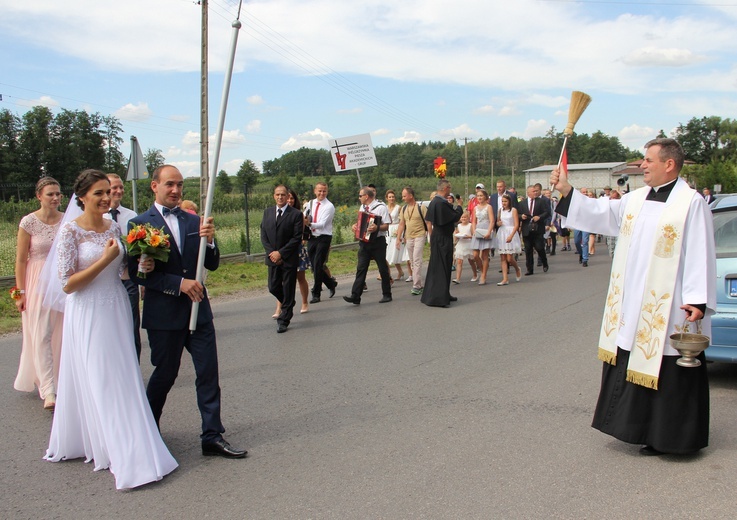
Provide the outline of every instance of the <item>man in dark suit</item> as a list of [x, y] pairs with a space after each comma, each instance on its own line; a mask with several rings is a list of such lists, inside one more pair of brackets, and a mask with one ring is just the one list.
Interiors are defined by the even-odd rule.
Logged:
[[303, 217], [301, 212], [288, 204], [288, 192], [286, 186], [280, 185], [274, 189], [274, 199], [277, 205], [267, 208], [264, 212], [261, 225], [261, 240], [266, 254], [265, 262], [268, 267], [268, 284], [269, 292], [276, 297], [281, 304], [281, 311], [277, 319], [277, 332], [282, 333], [286, 331], [293, 316], [293, 310], [295, 303], [295, 294], [297, 270], [299, 259], [299, 248], [301, 244], [303, 227]]
[[[207, 237], [207, 250], [205, 256], [205, 268], [215, 270], [219, 264], [219, 252], [214, 242], [215, 229], [211, 218], [201, 223], [199, 217], [180, 210], [178, 206], [182, 195], [183, 178], [176, 166], [164, 165], [156, 169], [152, 175], [151, 188], [155, 195], [154, 205], [139, 216], [129, 221], [129, 229], [139, 224], [148, 223], [157, 228], [162, 228], [170, 236], [171, 250], [167, 262], [156, 261], [154, 269], [143, 278], [138, 277], [137, 258], [128, 258], [128, 269], [131, 279], [145, 287], [142, 327], [147, 330], [154, 370], [147, 385], [147, 396], [155, 419], [158, 425], [168, 393], [177, 378], [184, 347], [191, 353], [196, 375], [196, 389], [198, 405], [202, 419], [202, 455], [214, 455], [232, 458], [244, 458], [247, 451], [234, 448], [222, 436], [224, 429], [220, 416], [220, 394], [216, 340], [212, 312], [205, 288], [195, 279], [201, 236]], [[200, 302], [196, 330], [190, 334], [189, 324], [192, 302]]]
[[489, 199], [489, 203], [492, 206], [495, 218], [499, 218], [499, 209], [501, 206], [501, 197], [506, 194], [510, 196], [512, 200], [512, 207], [518, 208], [517, 195], [507, 190], [506, 184], [504, 180], [498, 180], [496, 183], [496, 194], [492, 194]]
[[545, 242], [543, 237], [545, 232], [545, 222], [551, 218], [550, 206], [544, 198], [540, 197], [535, 186], [528, 186], [527, 191], [527, 197], [520, 202], [518, 209], [520, 217], [526, 260], [527, 275], [534, 274], [533, 248], [537, 252], [541, 261], [544, 273], [548, 271], [548, 264], [545, 249]]

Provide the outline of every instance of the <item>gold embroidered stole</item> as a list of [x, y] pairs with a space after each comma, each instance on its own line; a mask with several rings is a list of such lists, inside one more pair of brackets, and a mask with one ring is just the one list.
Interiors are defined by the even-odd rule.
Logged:
[[[686, 219], [694, 191], [686, 186], [678, 186], [682, 181], [677, 182], [660, 216], [653, 239], [653, 249], [650, 255], [643, 298], [636, 330], [636, 335], [628, 363], [626, 381], [657, 390], [659, 373], [667, 338], [667, 328], [673, 302], [673, 294], [681, 258], [680, 253]], [[621, 310], [626, 273], [627, 259], [637, 219], [651, 188], [646, 186], [637, 190], [630, 195], [620, 227], [600, 334], [598, 356], [603, 361], [615, 366], [617, 348], [616, 341], [621, 319]]]

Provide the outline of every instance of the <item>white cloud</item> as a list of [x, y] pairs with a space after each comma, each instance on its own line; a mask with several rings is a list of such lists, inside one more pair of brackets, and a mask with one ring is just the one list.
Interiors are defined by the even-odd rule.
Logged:
[[261, 105], [265, 103], [264, 99], [259, 95], [254, 95], [247, 97], [246, 100], [249, 105]]
[[330, 133], [322, 131], [318, 127], [316, 129], [290, 137], [287, 141], [282, 144], [280, 148], [285, 151], [291, 151], [296, 150], [302, 147], [315, 148], [325, 148], [328, 140], [332, 137]]
[[114, 112], [114, 116], [123, 121], [140, 122], [146, 122], [152, 117], [153, 113], [151, 109], [149, 108], [147, 103], [139, 102], [138, 104], [134, 105], [130, 102]]
[[636, 150], [642, 150], [643, 145], [648, 141], [656, 137], [660, 129], [655, 129], [648, 126], [641, 126], [637, 124], [632, 124], [621, 129], [617, 135], [623, 145], [628, 148]]
[[18, 105], [27, 107], [42, 106], [50, 108], [54, 108], [60, 106], [60, 103], [55, 100], [49, 96], [42, 96], [35, 100], [29, 100], [19, 99], [17, 102]]
[[525, 129], [522, 133], [522, 137], [529, 139], [533, 137], [537, 137], [544, 136], [547, 132], [549, 128], [549, 125], [545, 119], [540, 119], [538, 120], [529, 120]]
[[422, 142], [422, 136], [419, 132], [413, 131], [405, 131], [402, 137], [391, 139], [388, 144], [401, 144], [410, 142], [417, 143]]
[[439, 134], [443, 140], [451, 140], [453, 139], [462, 140], [465, 138], [473, 139], [479, 136], [479, 132], [473, 129], [468, 125], [468, 124], [464, 123], [452, 129], [445, 129], [440, 131]]
[[483, 115], [490, 115], [495, 113], [495, 108], [491, 105], [483, 105], [483, 106], [475, 108], [473, 111], [474, 114]]
[[256, 119], [251, 121], [246, 125], [246, 129], [247, 133], [256, 134], [254, 133], [259, 133], [261, 130], [261, 120]]
[[694, 64], [704, 60], [705, 58], [697, 56], [687, 49], [645, 47], [631, 52], [621, 60], [627, 65], [638, 67], [682, 67]]
[[[241, 134], [240, 129], [234, 130], [224, 130], [222, 137], [222, 143], [221, 145], [223, 149], [230, 148], [234, 148], [238, 147], [246, 142], [245, 136]], [[216, 140], [216, 134], [209, 135], [209, 139], [211, 150]]]
[[514, 116], [519, 114], [520, 113], [517, 107], [513, 106], [509, 105], [511, 106], [506, 106], [501, 108], [499, 111], [499, 116]]
[[388, 129], [384, 128], [380, 128], [369, 133], [373, 136], [377, 136], [376, 137], [390, 134], [392, 132]]

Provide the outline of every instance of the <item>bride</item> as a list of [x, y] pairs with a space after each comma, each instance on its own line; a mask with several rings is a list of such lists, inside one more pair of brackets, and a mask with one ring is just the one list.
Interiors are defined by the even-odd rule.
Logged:
[[[57, 250], [58, 272], [63, 290], [67, 295], [65, 307], [61, 362], [56, 406], [49, 444], [45, 459], [54, 462], [82, 457], [88, 462], [94, 459], [95, 471], [108, 468], [114, 474], [117, 489], [133, 488], [160, 479], [175, 469], [178, 465], [167, 449], [157, 428], [147, 400], [134, 346], [131, 311], [127, 295], [119, 280], [124, 264], [120, 229], [117, 223], [102, 218], [110, 206], [110, 184], [105, 173], [95, 170], [84, 170], [77, 179], [74, 188], [78, 205], [84, 210], [80, 216], [61, 226]], [[144, 268], [150, 270], [152, 266], [144, 263]]]

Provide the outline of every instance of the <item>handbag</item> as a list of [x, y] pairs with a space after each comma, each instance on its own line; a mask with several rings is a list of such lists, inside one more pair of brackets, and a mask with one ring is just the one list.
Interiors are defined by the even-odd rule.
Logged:
[[489, 239], [485, 238], [488, 231], [487, 229], [476, 229], [474, 233], [474, 237], [478, 239], [484, 240], [488, 240], [492, 237], [489, 237]]

